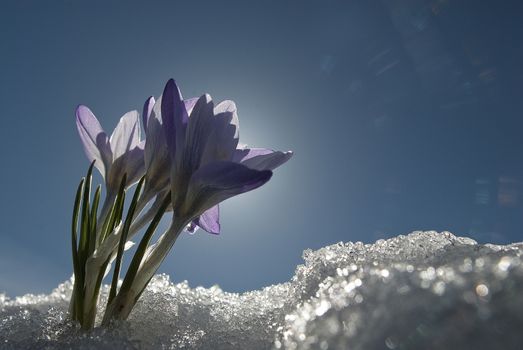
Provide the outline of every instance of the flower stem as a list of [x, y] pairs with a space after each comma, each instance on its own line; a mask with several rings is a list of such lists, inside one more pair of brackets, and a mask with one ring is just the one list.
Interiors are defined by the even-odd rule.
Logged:
[[112, 319], [123, 320], [127, 318], [136, 303], [149, 282], [172, 247], [176, 240], [187, 224], [188, 220], [178, 220], [174, 219], [168, 230], [158, 239], [158, 241], [147, 249], [146, 257], [141, 264], [132, 281], [121, 288], [118, 294], [107, 308], [102, 324], [107, 325]]
[[105, 198], [100, 214], [98, 218], [98, 222], [101, 224], [97, 227], [96, 233], [98, 242], [98, 246], [102, 243], [103, 223], [105, 223], [115, 203], [116, 195], [114, 194], [108, 193], [106, 197]]

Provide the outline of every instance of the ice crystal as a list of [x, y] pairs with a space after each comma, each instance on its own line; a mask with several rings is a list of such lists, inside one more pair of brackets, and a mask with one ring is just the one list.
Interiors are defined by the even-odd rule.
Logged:
[[[446, 348], [473, 349], [518, 349], [523, 340], [520, 330], [523, 325], [523, 243], [503, 246], [477, 244], [471, 239], [457, 237], [449, 233], [415, 232], [408, 235], [378, 241], [373, 244], [353, 243], [340, 243], [314, 251], [304, 251], [305, 263], [297, 267], [295, 275], [289, 282], [241, 294], [223, 292], [218, 286], [190, 288], [187, 282], [173, 284], [165, 274], [155, 276], [127, 321], [121, 321], [108, 328], [97, 328], [91, 332], [84, 332], [68, 319], [67, 309], [72, 287], [71, 281], [64, 282], [49, 295], [27, 295], [12, 299], [0, 294], [0, 349], [7, 349], [248, 349], [442, 349]], [[108, 287], [102, 289], [102, 299], [107, 297]]]

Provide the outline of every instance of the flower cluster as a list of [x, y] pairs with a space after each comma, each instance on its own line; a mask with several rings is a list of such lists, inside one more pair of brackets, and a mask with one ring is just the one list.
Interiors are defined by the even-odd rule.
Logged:
[[[81, 105], [76, 110], [77, 128], [86, 154], [92, 165], [78, 187], [73, 214], [72, 233], [72, 250], [75, 281], [70, 306], [70, 316], [86, 329], [94, 328], [99, 292], [102, 281], [114, 263], [111, 287], [102, 323], [106, 324], [115, 319], [126, 319], [143, 291], [180, 234], [185, 230], [192, 233], [199, 228], [214, 234], [220, 233], [219, 203], [233, 196], [256, 189], [270, 180], [273, 170], [291, 158], [293, 152], [283, 152], [260, 148], [239, 147], [239, 127], [236, 105], [231, 101], [224, 101], [215, 105], [209, 95], [184, 100], [175, 82], [171, 79], [158, 99], [151, 97], [146, 100], [141, 119], [137, 111], [128, 112], [120, 120], [109, 138], [89, 108]], [[122, 258], [125, 250], [132, 245], [130, 239], [147, 226], [119, 289], [118, 287]], [[100, 212], [98, 208], [101, 195], [101, 185], [91, 196], [92, 167], [97, 167], [105, 182], [105, 196]], [[168, 212], [172, 212], [172, 220], [167, 230], [151, 245], [151, 240], [161, 219]], [[124, 216], [124, 210], [126, 193], [134, 186], [134, 193]], [[141, 136], [141, 121], [146, 136], [144, 141]]]

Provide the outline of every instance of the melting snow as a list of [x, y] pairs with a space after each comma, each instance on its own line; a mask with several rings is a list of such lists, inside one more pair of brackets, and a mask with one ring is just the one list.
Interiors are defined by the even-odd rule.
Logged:
[[[67, 319], [68, 302], [71, 292], [71, 281], [61, 284], [49, 295], [27, 295], [11, 299], [0, 293], [0, 349], [9, 349], [323, 349], [520, 349], [523, 342], [523, 243], [503, 246], [477, 244], [471, 239], [457, 237], [449, 233], [415, 232], [408, 235], [378, 241], [374, 244], [340, 243], [314, 251], [304, 251], [305, 264], [297, 267], [295, 275], [289, 282], [242, 294], [226, 293], [216, 286], [211, 288], [190, 288], [187, 283], [172, 284], [167, 275], [156, 275], [127, 321], [118, 323], [107, 329], [98, 328], [87, 334]], [[108, 291], [106, 286], [102, 292], [104, 300]]]

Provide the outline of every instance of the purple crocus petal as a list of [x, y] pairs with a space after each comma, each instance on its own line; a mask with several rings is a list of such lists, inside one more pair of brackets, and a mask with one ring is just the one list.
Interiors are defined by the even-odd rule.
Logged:
[[237, 113], [237, 108], [235, 103], [231, 100], [226, 100], [221, 102], [215, 107], [214, 111], [215, 115], [218, 115], [224, 113], [230, 113], [232, 114], [230, 124], [234, 125], [235, 127], [235, 133], [234, 138], [239, 139], [239, 121]]
[[128, 151], [136, 147], [140, 141], [140, 130], [139, 115], [137, 111], [130, 111], [120, 118], [120, 120], [113, 132], [110, 138], [110, 143], [113, 154], [113, 159], [117, 159], [123, 155]]
[[274, 151], [270, 149], [260, 148], [242, 148], [240, 149], [236, 149], [233, 157], [233, 161], [239, 163], [240, 163], [246, 160], [257, 156], [270, 154], [274, 152]]
[[209, 233], [214, 234], [220, 234], [219, 211], [219, 205], [217, 204], [206, 211], [196, 219], [192, 222], [196, 224], [196, 225], [204, 230]]
[[191, 114], [193, 109], [195, 105], [198, 100], [197, 96], [196, 98], [192, 98], [184, 100], [185, 107], [188, 114], [189, 115]]
[[231, 161], [234, 153], [238, 145], [239, 137], [239, 122], [236, 110], [236, 106], [233, 101], [223, 101], [214, 108], [213, 129], [206, 143], [204, 154], [200, 163], [202, 165], [209, 162], [222, 160], [227, 161]]
[[108, 190], [117, 190], [121, 180], [124, 174], [127, 174], [127, 180], [126, 187], [128, 187], [135, 183], [144, 175], [145, 171], [144, 154], [143, 143], [140, 143], [138, 146], [127, 152], [122, 156], [114, 160], [109, 172], [108, 178], [106, 179], [106, 183]]
[[231, 197], [257, 188], [264, 184], [272, 177], [272, 171], [257, 171], [237, 163], [225, 161], [218, 161], [204, 165], [193, 174], [189, 183], [187, 195], [187, 200], [188, 212], [200, 215], [206, 210]]
[[[161, 113], [161, 109], [162, 97], [160, 96], [153, 107], [151, 111], [150, 115], [147, 120], [147, 124], [145, 144], [145, 161], [147, 172], [151, 168], [153, 163], [157, 161], [156, 152], [162, 150], [160, 146], [165, 140], [165, 133], [162, 126]], [[166, 147], [164, 147], [164, 151], [167, 152]]]
[[146, 101], [143, 108], [142, 118], [143, 120], [143, 127], [145, 132], [147, 133], [147, 128], [148, 120], [152, 112], [153, 108], [155, 104], [155, 100], [153, 96], [150, 96]]
[[162, 94], [161, 109], [161, 116], [164, 127], [164, 130], [169, 152], [173, 161], [176, 155], [176, 149], [180, 153], [184, 142], [185, 134], [185, 130], [188, 120], [188, 115], [179, 90], [174, 80], [170, 79], [167, 83]]
[[163, 189], [168, 185], [170, 172], [170, 159], [161, 118], [161, 105], [162, 97], [160, 97], [154, 106], [148, 119], [148, 123], [144, 154], [146, 171], [148, 175], [146, 182], [146, 190], [158, 191]]
[[102, 177], [106, 178], [106, 173], [112, 161], [112, 154], [107, 135], [103, 130], [97, 119], [88, 107], [81, 105], [76, 108], [76, 123], [79, 135], [86, 155], [90, 162], [96, 159], [95, 166], [101, 172]]
[[215, 127], [213, 110], [214, 110], [212, 99], [209, 95], [205, 94], [199, 98], [191, 114], [187, 128], [186, 135], [186, 141], [184, 146], [183, 161], [184, 170], [190, 173], [194, 172], [200, 165], [205, 149], [209, 142], [209, 138], [213, 132]]
[[261, 154], [251, 157], [245, 157], [240, 163], [252, 169], [259, 170], [273, 170], [288, 161], [292, 157], [293, 153], [292, 151], [283, 152], [279, 151], [271, 151], [271, 153]]
[[131, 185], [138, 181], [145, 173], [144, 152], [144, 146], [142, 142], [134, 148], [126, 153], [125, 160], [125, 165], [127, 176], [127, 186]]

